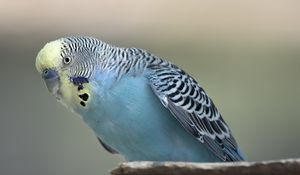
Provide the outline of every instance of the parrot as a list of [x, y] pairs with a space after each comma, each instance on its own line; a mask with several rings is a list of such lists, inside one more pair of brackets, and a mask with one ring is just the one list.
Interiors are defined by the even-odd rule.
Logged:
[[46, 44], [37, 55], [35, 65], [49, 92], [60, 102], [83, 120], [94, 133], [103, 147], [112, 154], [120, 154], [127, 161], [172, 161], [195, 162], [223, 162], [244, 161], [245, 157], [232, 134], [231, 130], [224, 120], [211, 99], [197, 81], [182, 69], [170, 62], [142, 49], [134, 48], [118, 47], [89, 36], [71, 36], [57, 39]]

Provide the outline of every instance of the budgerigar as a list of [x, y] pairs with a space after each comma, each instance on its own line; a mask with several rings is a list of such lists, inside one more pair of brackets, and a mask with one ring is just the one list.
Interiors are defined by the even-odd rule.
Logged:
[[91, 37], [66, 37], [47, 43], [38, 54], [36, 61], [36, 68], [44, 80], [49, 91], [68, 108], [81, 116], [84, 121], [94, 132], [105, 149], [112, 153], [119, 153], [128, 161], [181, 161], [204, 162], [240, 161], [244, 158], [229, 128], [211, 100], [200, 85], [184, 71], [168, 61], [162, 59], [144, 50], [133, 48], [126, 48], [116, 47]]

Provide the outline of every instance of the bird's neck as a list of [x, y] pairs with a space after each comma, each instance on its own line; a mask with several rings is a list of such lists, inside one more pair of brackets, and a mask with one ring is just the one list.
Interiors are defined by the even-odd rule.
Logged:
[[118, 79], [124, 75], [129, 74], [133, 75], [134, 76], [141, 75], [147, 66], [147, 62], [144, 56], [144, 51], [138, 49], [132, 48], [123, 48], [110, 46], [106, 48], [108, 49], [103, 50], [101, 54], [100, 58], [98, 62], [99, 70], [105, 72], [110, 72], [117, 75], [115, 76], [119, 78]]

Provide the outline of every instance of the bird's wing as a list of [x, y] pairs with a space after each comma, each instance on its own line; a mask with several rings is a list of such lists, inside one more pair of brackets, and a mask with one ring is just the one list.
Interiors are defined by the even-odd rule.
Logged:
[[97, 136], [99, 143], [100, 141], [100, 144], [104, 147], [106, 151], [110, 152], [112, 154], [118, 154], [118, 152], [117, 151], [106, 144], [98, 137]]
[[244, 160], [238, 149], [237, 143], [232, 135], [229, 128], [225, 122], [212, 101], [198, 83], [194, 79], [179, 68], [169, 63], [167, 64], [153, 64], [148, 65], [147, 78], [148, 78], [152, 89], [165, 107], [168, 108], [175, 118], [180, 122], [182, 126], [202, 143], [207, 145], [210, 150], [223, 161], [233, 161]]

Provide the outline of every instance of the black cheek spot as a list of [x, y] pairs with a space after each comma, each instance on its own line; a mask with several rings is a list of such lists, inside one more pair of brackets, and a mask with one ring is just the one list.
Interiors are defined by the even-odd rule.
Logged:
[[84, 107], [86, 106], [85, 102], [81, 101], [80, 104], [81, 105]]
[[78, 86], [78, 91], [83, 90], [83, 88], [84, 88], [82, 84], [81, 84], [79, 85]]
[[87, 101], [89, 97], [90, 96], [86, 93], [82, 94], [78, 96], [84, 101]]

